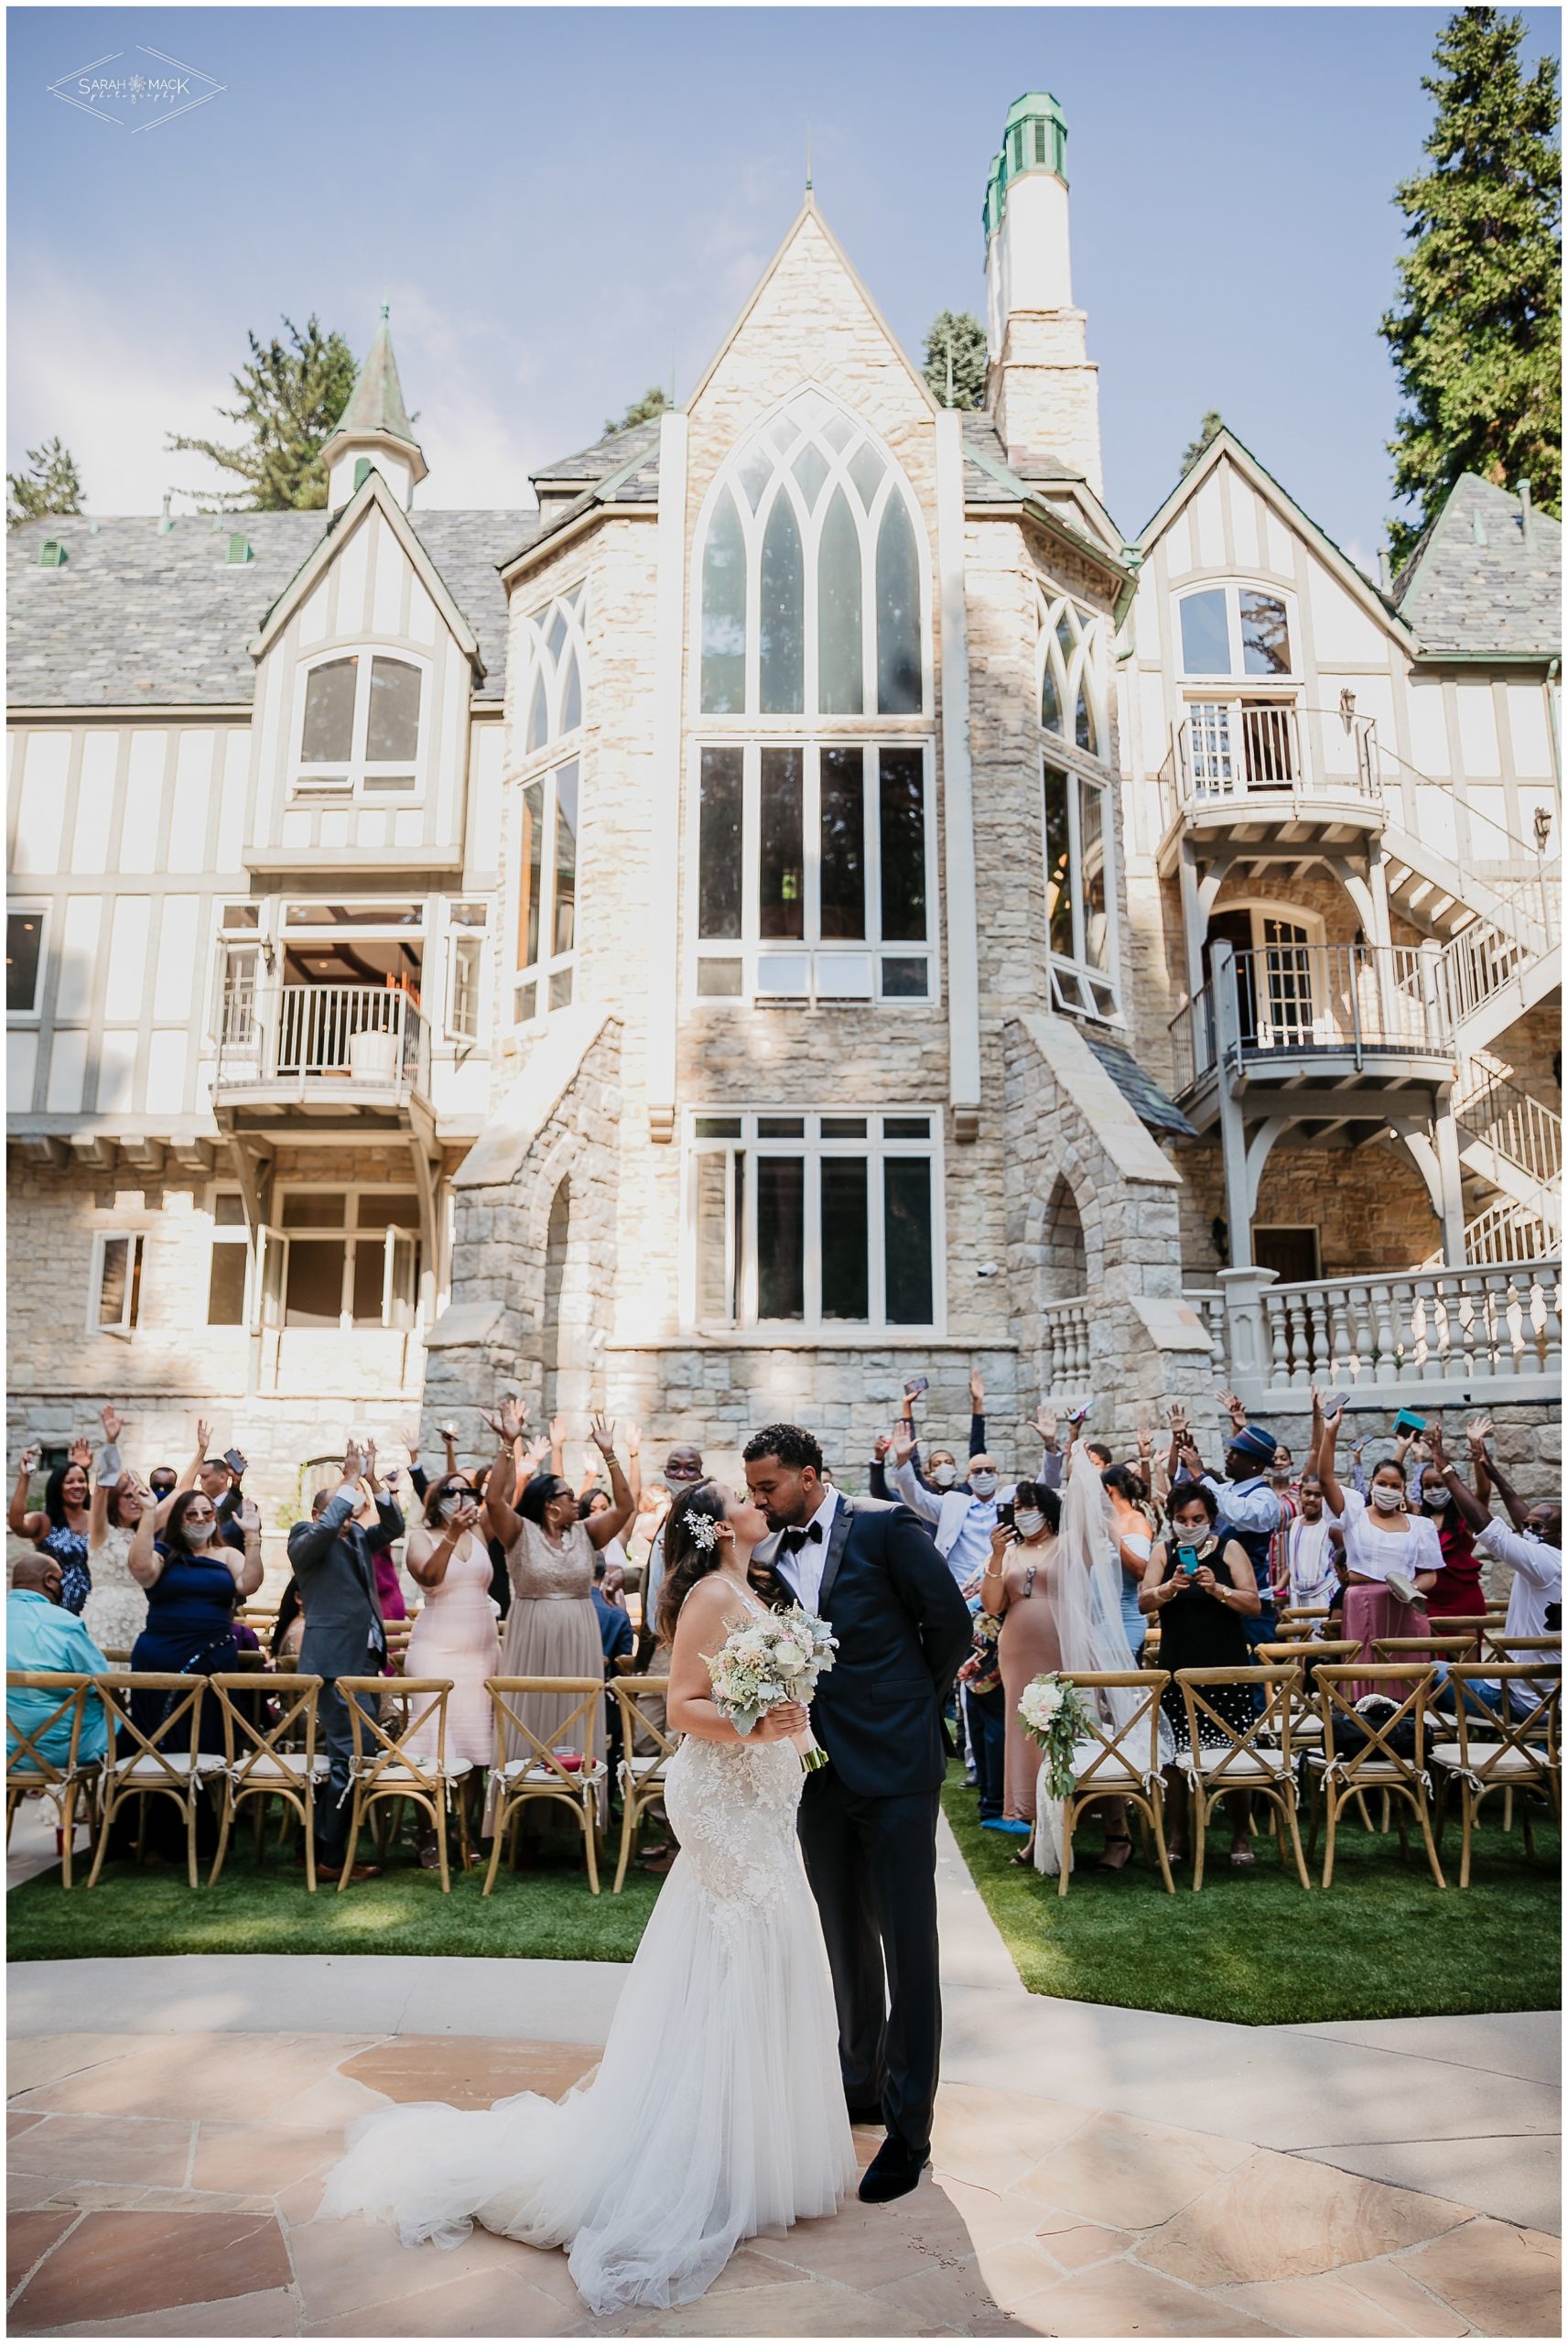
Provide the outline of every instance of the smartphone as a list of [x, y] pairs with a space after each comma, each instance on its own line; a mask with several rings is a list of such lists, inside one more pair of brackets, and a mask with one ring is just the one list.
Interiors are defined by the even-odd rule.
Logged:
[[1004, 1526], [1011, 1530], [1014, 1528], [1015, 1501], [1010, 1500], [998, 1504], [998, 1518], [999, 1525]]
[[237, 1477], [241, 1477], [246, 1469], [247, 1460], [236, 1448], [232, 1448], [223, 1454], [223, 1461]]
[[1083, 1423], [1090, 1412], [1089, 1403], [1066, 1411], [1066, 1420], [1070, 1423], [1076, 1425]]
[[905, 1380], [903, 1386], [904, 1396], [911, 1399], [923, 1394], [929, 1390], [929, 1379], [923, 1374]]
[[1350, 1395], [1347, 1392], [1336, 1390], [1327, 1395], [1324, 1404], [1325, 1414], [1330, 1416], [1343, 1412], [1348, 1407]]
[[1199, 1558], [1197, 1549], [1188, 1545], [1178, 1545], [1176, 1551], [1179, 1568], [1184, 1575], [1189, 1578], [1195, 1577], [1199, 1567]]
[[1422, 1433], [1427, 1429], [1427, 1419], [1409, 1409], [1400, 1409], [1393, 1420], [1393, 1429], [1396, 1434], [1403, 1432]]

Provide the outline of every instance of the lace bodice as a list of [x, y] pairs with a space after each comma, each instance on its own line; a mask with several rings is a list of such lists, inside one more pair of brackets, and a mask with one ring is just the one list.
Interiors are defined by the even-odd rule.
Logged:
[[569, 1528], [558, 1547], [533, 1522], [524, 1519], [519, 1537], [507, 1551], [507, 1567], [514, 1596], [521, 1600], [591, 1599], [595, 1552], [585, 1524], [578, 1523]]
[[779, 1906], [801, 1888], [801, 1866], [796, 1836], [796, 1815], [805, 1776], [799, 1755], [791, 1742], [723, 1744], [687, 1735], [667, 1767], [665, 1806], [683, 1854], [703, 1892], [712, 1899], [719, 1926], [753, 1919], [760, 1911]]

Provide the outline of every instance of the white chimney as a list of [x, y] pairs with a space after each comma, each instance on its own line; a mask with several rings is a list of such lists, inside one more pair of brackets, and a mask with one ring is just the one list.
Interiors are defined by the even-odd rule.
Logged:
[[1009, 113], [1000, 151], [993, 162], [984, 211], [987, 239], [988, 356], [987, 404], [1009, 452], [1049, 454], [1084, 473], [1097, 494], [1102, 491], [1097, 366], [1087, 359], [1086, 315], [1072, 304], [1067, 183], [1064, 175], [1066, 126], [1057, 101], [1047, 92], [1029, 92], [1015, 101]]

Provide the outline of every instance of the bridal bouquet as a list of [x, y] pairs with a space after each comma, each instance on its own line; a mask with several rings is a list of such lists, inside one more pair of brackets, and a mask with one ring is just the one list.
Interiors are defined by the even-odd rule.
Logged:
[[1071, 1677], [1059, 1674], [1046, 1674], [1036, 1678], [1024, 1689], [1017, 1711], [1025, 1733], [1042, 1747], [1048, 1796], [1058, 1801], [1071, 1796], [1077, 1778], [1073, 1763], [1075, 1745], [1090, 1735], [1092, 1725]]
[[[764, 1620], [752, 1620], [734, 1625], [721, 1648], [707, 1661], [715, 1704], [742, 1736], [750, 1734], [761, 1718], [773, 1709], [789, 1704], [809, 1705], [820, 1676], [832, 1666], [836, 1642], [826, 1622], [797, 1605]], [[829, 1763], [808, 1729], [795, 1741], [805, 1768], [813, 1772]]]

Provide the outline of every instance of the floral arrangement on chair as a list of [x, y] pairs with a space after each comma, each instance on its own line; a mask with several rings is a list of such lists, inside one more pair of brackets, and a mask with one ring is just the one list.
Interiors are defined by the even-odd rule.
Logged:
[[1044, 1754], [1046, 1791], [1051, 1798], [1061, 1800], [1072, 1796], [1077, 1782], [1073, 1759], [1076, 1745], [1092, 1735], [1095, 1728], [1072, 1678], [1057, 1672], [1036, 1677], [1023, 1691], [1017, 1711], [1025, 1733], [1040, 1746]]

